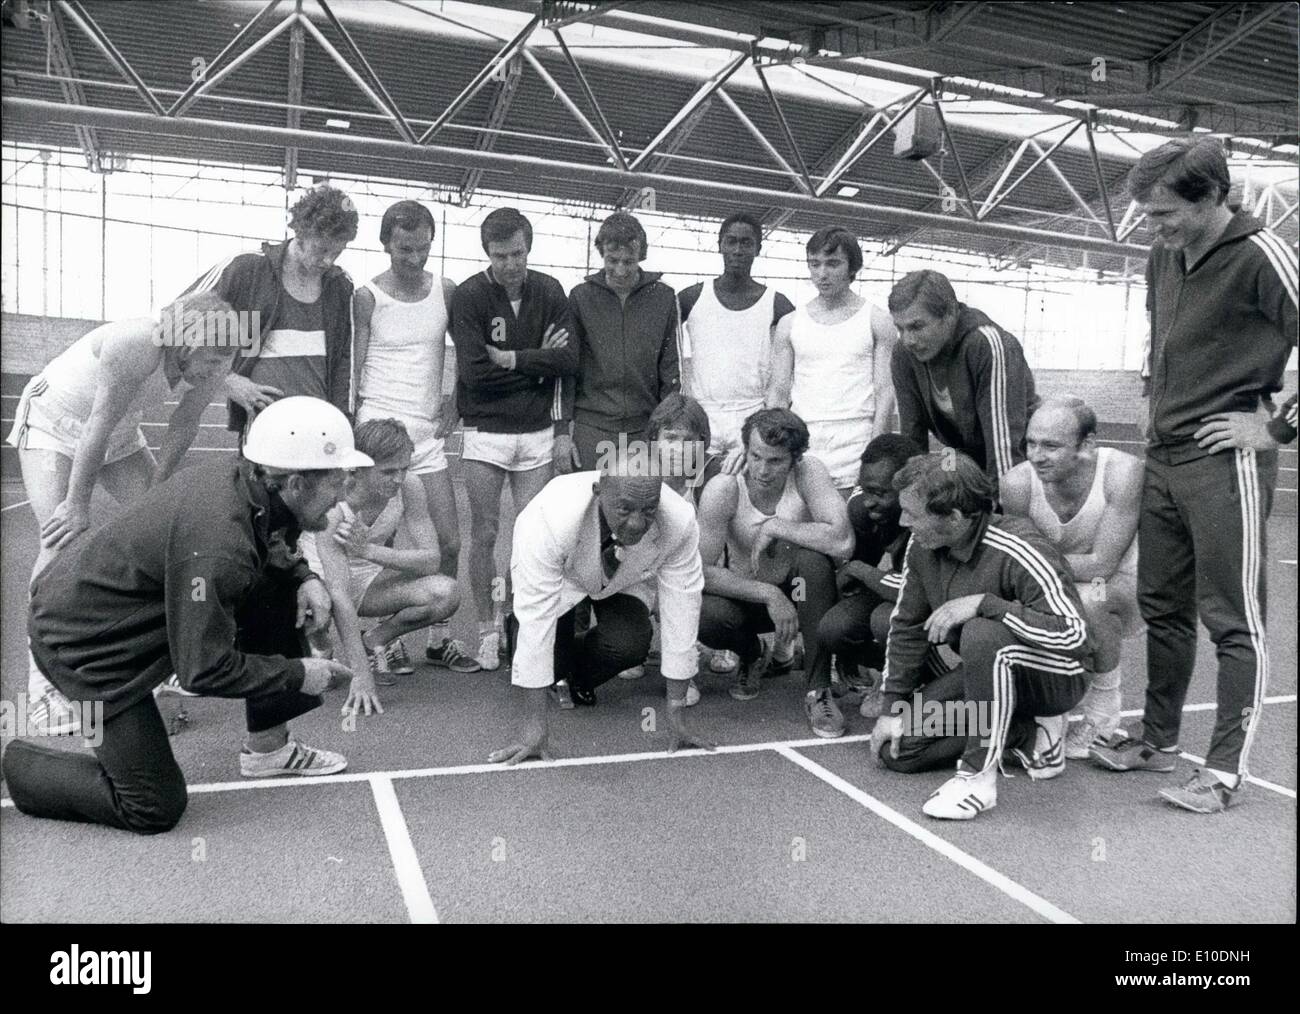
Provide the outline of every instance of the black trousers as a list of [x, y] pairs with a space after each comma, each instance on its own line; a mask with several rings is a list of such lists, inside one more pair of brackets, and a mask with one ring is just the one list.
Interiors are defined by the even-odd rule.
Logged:
[[[830, 652], [820, 635], [822, 620], [835, 604], [836, 593], [833, 564], [827, 556], [801, 547], [795, 554], [790, 579], [780, 587], [797, 609], [799, 630], [805, 640], [805, 678], [810, 689], [824, 689], [831, 685]], [[699, 640], [709, 648], [731, 650], [747, 665], [751, 664], [762, 654], [758, 635], [775, 629], [765, 605], [706, 592], [702, 599]]]
[[[589, 690], [604, 684], [621, 672], [645, 662], [649, 654], [652, 631], [649, 611], [641, 600], [631, 595], [616, 594], [604, 599], [586, 598], [560, 617], [557, 624], [554, 652], [555, 680], [567, 679], [571, 686]], [[590, 610], [596, 621], [595, 626], [576, 632], [575, 621], [580, 610]], [[512, 655], [519, 626], [512, 612], [507, 618], [507, 640]]]
[[818, 630], [819, 639], [829, 653], [878, 670], [883, 668], [891, 613], [895, 604], [884, 600], [872, 591], [864, 590], [859, 593], [842, 597], [820, 620]]
[[[28, 740], [14, 741], [3, 755], [3, 773], [16, 807], [31, 816], [102, 824], [141, 834], [154, 834], [173, 829], [186, 808], [187, 794], [184, 778], [174, 758], [167, 731], [154, 699], [150, 696], [103, 722], [101, 743], [89, 754], [59, 749]], [[239, 649], [248, 653], [302, 656], [300, 635], [294, 626], [296, 611], [296, 587], [274, 576], [262, 586], [240, 613]], [[244, 700], [249, 732], [267, 731], [319, 706], [323, 698], [295, 692], [262, 695]]]

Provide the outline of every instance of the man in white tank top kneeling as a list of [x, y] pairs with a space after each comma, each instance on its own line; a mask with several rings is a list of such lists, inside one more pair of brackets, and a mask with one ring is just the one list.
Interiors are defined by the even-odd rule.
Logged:
[[[345, 496], [328, 513], [328, 527], [320, 533], [304, 532], [298, 544], [312, 571], [322, 577], [330, 594], [333, 620], [341, 649], [354, 676], [343, 713], [383, 713], [374, 685], [392, 685], [394, 672], [409, 673], [392, 647], [406, 634], [442, 621], [458, 609], [459, 591], [455, 580], [439, 573], [440, 553], [418, 477], [408, 474], [414, 446], [401, 421], [394, 419], [373, 419], [355, 427], [355, 441], [375, 463], [352, 471]], [[382, 617], [381, 622], [362, 634], [359, 617]]]
[[[739, 475], [718, 475], [705, 486], [698, 510], [704, 590], [698, 639], [708, 647], [733, 651], [741, 661], [730, 695], [737, 700], [751, 700], [759, 693], [760, 634], [774, 630], [778, 644], [788, 644], [801, 632], [805, 641], [807, 687], [805, 711], [814, 733], [827, 739], [844, 735], [844, 719], [831, 695], [831, 658], [819, 635], [819, 622], [836, 601], [835, 564], [851, 555], [854, 545], [846, 504], [837, 493], [824, 463], [807, 454], [809, 429], [797, 415], [785, 409], [764, 409], [747, 418], [741, 431], [746, 448], [746, 471]], [[792, 669], [794, 659], [767, 670], [771, 674]]]
[[810, 280], [818, 291], [818, 296], [779, 321], [774, 337], [772, 370], [766, 398], [767, 407], [787, 407], [806, 422], [811, 437], [808, 452], [827, 465], [836, 489], [847, 499], [857, 480], [861, 454], [872, 438], [891, 431], [895, 403], [890, 364], [898, 335], [889, 314], [851, 290], [864, 259], [856, 237], [842, 227], [828, 227], [812, 235], [806, 247]]
[[1027, 460], [1005, 473], [1000, 480], [1003, 513], [1027, 517], [1064, 555], [1074, 575], [1096, 645], [1095, 672], [1081, 704], [1083, 715], [1066, 736], [1066, 757], [1084, 760], [1094, 742], [1106, 743], [1119, 727], [1121, 703], [1121, 641], [1143, 629], [1136, 599], [1137, 536], [1143, 475], [1142, 460], [1126, 453], [1096, 445], [1096, 414], [1079, 398], [1056, 398], [1045, 401], [1030, 418], [1027, 431]]
[[[380, 223], [380, 241], [390, 258], [390, 268], [356, 290], [354, 301], [354, 361], [357, 424], [384, 417], [400, 420], [414, 446], [409, 468], [427, 502], [427, 515], [432, 519], [439, 555], [437, 572], [453, 581], [457, 578], [461, 541], [457, 504], [443, 442], [458, 420], [451, 387], [456, 372], [445, 373], [446, 337], [455, 284], [425, 270], [436, 226], [431, 212], [417, 201], [404, 200], [389, 206]], [[481, 667], [451, 635], [445, 618], [429, 628], [426, 658], [430, 663], [459, 672], [476, 672]], [[401, 641], [395, 639], [387, 655], [394, 672], [409, 673], [414, 669]]]

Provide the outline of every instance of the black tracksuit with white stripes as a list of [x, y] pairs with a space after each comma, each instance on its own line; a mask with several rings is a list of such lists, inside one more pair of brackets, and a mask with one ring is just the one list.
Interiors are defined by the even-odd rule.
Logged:
[[[898, 601], [891, 619], [882, 689], [885, 716], [901, 701], [914, 713], [915, 693], [920, 692], [923, 709], [931, 701], [968, 701], [976, 704], [976, 729], [947, 727], [921, 736], [908, 727], [895, 759], [888, 750], [881, 756], [887, 766], [904, 771], [924, 770], [960, 759], [971, 770], [982, 771], [999, 762], [1004, 748], [1033, 745], [1034, 717], [1064, 714], [1082, 698], [1089, 681], [1084, 667], [1091, 662], [1094, 646], [1074, 580], [1062, 556], [1027, 519], [983, 514], [961, 543], [936, 550], [926, 549], [913, 537], [908, 546]], [[944, 603], [973, 594], [983, 595], [976, 617], [960, 626], [953, 641], [963, 663], [958, 669], [934, 679], [925, 662], [932, 649], [924, 623]]]
[[[1266, 555], [1265, 528], [1277, 475], [1277, 453], [1237, 449], [1208, 454], [1193, 438], [1208, 414], [1255, 411], [1282, 387], [1284, 366], [1297, 340], [1297, 269], [1295, 252], [1254, 218], [1238, 211], [1217, 243], [1187, 270], [1182, 252], [1153, 246], [1147, 268], [1147, 306], [1151, 319], [1149, 437], [1139, 533], [1138, 598], [1148, 630], [1148, 679], [1143, 736], [1155, 747], [1177, 745], [1184, 702], [1195, 662], [1198, 611], [1216, 646], [1219, 667], [1217, 722], [1205, 764], [1212, 769], [1243, 777], [1265, 691], [1268, 665], [1264, 627]], [[1270, 431], [1280, 437], [1286, 430], [1276, 424]]]

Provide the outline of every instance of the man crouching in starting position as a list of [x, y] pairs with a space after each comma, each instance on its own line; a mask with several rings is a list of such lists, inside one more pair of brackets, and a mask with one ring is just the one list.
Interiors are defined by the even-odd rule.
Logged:
[[[884, 709], [872, 732], [872, 750], [886, 767], [907, 772], [933, 769], [958, 760], [957, 773], [927, 799], [922, 812], [940, 819], [971, 819], [997, 804], [997, 776], [1007, 749], [1035, 780], [1055, 777], [1064, 770], [1063, 738], [1066, 713], [1081, 700], [1089, 684], [1083, 663], [1091, 660], [1093, 648], [1080, 599], [1064, 560], [1028, 520], [992, 514], [998, 487], [969, 456], [950, 450], [912, 458], [893, 478], [900, 495], [903, 525], [912, 531], [898, 602], [891, 619], [882, 689]], [[929, 652], [942, 643], [952, 644], [962, 659], [962, 666], [923, 685]], [[943, 721], [931, 729], [931, 711], [940, 713]]]
[[[696, 644], [703, 584], [698, 528], [693, 508], [635, 455], [607, 454], [602, 472], [579, 472], [554, 478], [519, 514], [515, 524], [511, 565], [515, 604], [507, 628], [515, 645], [511, 682], [525, 691], [527, 712], [521, 735], [511, 745], [491, 752], [489, 761], [513, 764], [531, 757], [549, 758], [547, 718], [548, 690], [557, 679], [567, 680], [576, 704], [595, 704], [594, 688], [646, 660], [652, 636], [649, 605], [656, 590], [661, 633], [661, 670], [667, 686], [667, 713], [673, 736], [671, 747], [713, 747], [686, 729], [685, 709], [687, 686], [698, 667]], [[588, 600], [597, 624], [575, 636], [575, 607]]]

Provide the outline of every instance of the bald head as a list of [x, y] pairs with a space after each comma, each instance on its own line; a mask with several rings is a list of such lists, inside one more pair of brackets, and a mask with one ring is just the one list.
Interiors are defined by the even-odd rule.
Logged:
[[1096, 458], [1096, 415], [1081, 399], [1073, 397], [1054, 397], [1044, 401], [1030, 419], [1026, 434], [1026, 455], [1042, 481], [1048, 484], [1067, 482], [1075, 477], [1081, 468], [1091, 468]]
[[658, 512], [663, 481], [656, 476], [604, 473], [596, 484], [599, 506], [607, 524], [617, 540], [624, 545], [634, 545], [639, 542], [654, 522]]

